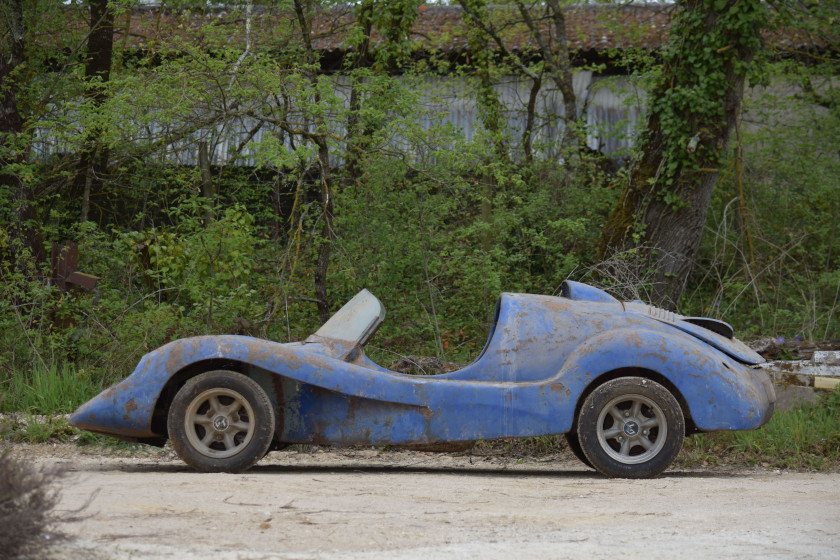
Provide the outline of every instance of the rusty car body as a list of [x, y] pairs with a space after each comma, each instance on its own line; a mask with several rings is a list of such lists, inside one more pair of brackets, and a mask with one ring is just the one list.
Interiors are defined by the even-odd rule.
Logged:
[[734, 337], [730, 325], [710, 318], [685, 317], [638, 302], [621, 302], [598, 288], [567, 280], [559, 297], [507, 293], [500, 295], [488, 341], [476, 361], [456, 371], [430, 375], [410, 375], [387, 370], [367, 358], [363, 347], [384, 320], [384, 307], [369, 291], [361, 291], [306, 341], [285, 344], [243, 336], [202, 336], [174, 341], [145, 355], [130, 376], [80, 407], [70, 418], [75, 427], [124, 439], [162, 445], [168, 437], [181, 458], [197, 470], [238, 472], [251, 467], [270, 450], [290, 443], [409, 446], [565, 433], [570, 447], [583, 462], [608, 476], [655, 477], [672, 463], [686, 434], [700, 431], [757, 429], [772, 417], [776, 397], [768, 377], [757, 365], [764, 360]]

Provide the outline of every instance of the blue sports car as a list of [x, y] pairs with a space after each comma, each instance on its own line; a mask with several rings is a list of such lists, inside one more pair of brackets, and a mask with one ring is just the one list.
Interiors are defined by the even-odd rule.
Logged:
[[559, 297], [505, 293], [499, 298], [489, 338], [477, 360], [457, 371], [432, 375], [409, 375], [384, 369], [367, 358], [363, 348], [385, 318], [384, 306], [368, 290], [362, 290], [306, 341], [283, 344], [244, 336], [202, 336], [174, 341], [144, 356], [131, 375], [83, 405], [70, 418], [73, 426], [123, 439], [161, 445], [169, 438], [180, 458], [196, 470], [238, 472], [248, 469], [272, 449], [292, 444], [423, 446], [429, 444], [564, 433], [573, 452], [583, 462], [609, 477], [653, 477], [665, 470], [678, 454], [685, 434], [704, 431], [757, 429], [773, 415], [776, 394], [766, 373], [756, 367], [763, 359], [734, 337], [730, 325], [710, 318], [686, 317], [639, 302], [621, 302], [598, 288], [567, 280]]

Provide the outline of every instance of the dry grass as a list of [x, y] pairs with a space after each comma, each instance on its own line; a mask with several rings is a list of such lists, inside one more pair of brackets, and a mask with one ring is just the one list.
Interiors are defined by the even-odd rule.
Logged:
[[56, 517], [53, 510], [59, 499], [59, 493], [52, 483], [63, 476], [63, 472], [55, 467], [37, 468], [13, 457], [8, 448], [0, 452], [0, 555], [4, 558], [40, 558], [47, 546], [64, 537], [55, 530]]

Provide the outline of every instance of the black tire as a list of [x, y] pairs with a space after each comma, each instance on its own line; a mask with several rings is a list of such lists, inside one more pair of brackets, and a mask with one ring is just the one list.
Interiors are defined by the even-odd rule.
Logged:
[[581, 448], [592, 467], [608, 477], [645, 478], [653, 477], [664, 471], [674, 460], [681, 448], [685, 433], [685, 422], [681, 408], [675, 397], [663, 386], [651, 380], [639, 377], [625, 377], [609, 381], [596, 388], [585, 400], [577, 421], [577, 433]]
[[248, 469], [265, 456], [272, 442], [274, 430], [274, 410], [266, 394], [255, 381], [239, 373], [219, 370], [204, 373], [188, 381], [176, 394], [168, 412], [168, 433], [177, 454], [187, 464], [200, 472], [240, 472]]
[[576, 432], [568, 432], [564, 434], [568, 447], [572, 452], [576, 458], [580, 460], [586, 467], [594, 468], [582, 450], [578, 436]]

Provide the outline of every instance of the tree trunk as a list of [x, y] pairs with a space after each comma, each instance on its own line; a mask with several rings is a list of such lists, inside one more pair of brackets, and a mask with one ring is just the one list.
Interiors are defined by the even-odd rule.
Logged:
[[37, 217], [33, 191], [28, 185], [21, 181], [19, 174], [8, 166], [20, 165], [26, 162], [27, 141], [22, 140], [23, 124], [17, 102], [18, 87], [12, 74], [23, 62], [26, 31], [23, 13], [23, 0], [7, 0], [3, 33], [8, 37], [8, 52], [0, 52], [0, 192], [7, 189], [11, 194], [11, 246], [13, 266], [29, 278], [36, 272], [28, 266], [29, 260], [26, 254], [30, 254], [37, 266], [45, 261], [45, 251], [36, 227]]
[[486, 225], [481, 235], [481, 248], [488, 253], [494, 244], [495, 234], [492, 227], [494, 210], [493, 205], [499, 187], [493, 168], [493, 163], [508, 162], [507, 135], [504, 123], [504, 106], [493, 86], [492, 77], [492, 62], [487, 43], [482, 36], [471, 36], [469, 42], [472, 53], [472, 63], [478, 81], [476, 97], [479, 119], [488, 132], [491, 143], [488, 158], [478, 176], [482, 184], [480, 212], [481, 221]]
[[[113, 8], [108, 6], [108, 0], [90, 0], [90, 29], [87, 42], [87, 55], [85, 67], [85, 79], [87, 83], [86, 96], [93, 101], [94, 108], [101, 106], [107, 96], [104, 84], [109, 81], [113, 54], [114, 16]], [[89, 217], [90, 197], [100, 193], [108, 163], [108, 150], [99, 145], [100, 130], [89, 130], [84, 148], [80, 156], [79, 166], [75, 181], [75, 192], [82, 190], [82, 206], [81, 221], [87, 221]]]
[[600, 254], [603, 259], [630, 248], [638, 248], [652, 273], [651, 282], [652, 303], [674, 309], [688, 280], [701, 239], [712, 192], [719, 175], [719, 166], [740, 111], [746, 70], [760, 47], [759, 34], [766, 16], [765, 8], [759, 0], [728, 0], [721, 10], [713, 0], [686, 0], [678, 4], [671, 28], [671, 43], [664, 51], [664, 65], [659, 83], [650, 93], [648, 103], [650, 116], [641, 142], [641, 155], [632, 167], [629, 180], [602, 233]]
[[527, 163], [533, 163], [533, 152], [532, 148], [536, 113], [536, 106], [537, 100], [542, 84], [541, 78], [532, 79], [526, 111], [526, 123], [522, 135], [523, 152]]
[[532, 19], [530, 7], [524, 5], [523, 0], [516, 0], [517, 7], [539, 48], [541, 56], [549, 75], [563, 96], [564, 112], [563, 119], [565, 124], [561, 145], [566, 157], [576, 154], [578, 145], [576, 129], [577, 113], [577, 105], [573, 85], [573, 74], [567, 40], [565, 24], [565, 13], [557, 0], [550, 0], [546, 2], [554, 33], [554, 45], [544, 39], [540, 25]]
[[573, 86], [573, 74], [566, 33], [565, 14], [557, 0], [547, 0], [553, 25], [557, 52], [551, 59], [549, 67], [552, 71], [552, 77], [563, 95], [565, 128], [563, 140], [563, 144], [567, 152], [567, 157], [573, 154], [579, 145], [577, 138], [576, 124], [578, 119], [576, 99]]
[[[348, 116], [346, 139], [346, 184], [358, 186], [363, 174], [363, 155], [367, 147], [364, 139], [370, 134], [360, 119], [362, 104], [357, 78], [351, 74], [350, 109]], [[363, 0], [357, 7], [357, 21], [362, 31], [362, 36], [353, 55], [352, 65], [353, 69], [361, 67], [367, 63], [371, 40], [372, 22], [374, 5], [372, 0]]]
[[[308, 135], [308, 139], [317, 146], [321, 194], [322, 228], [321, 237], [319, 241], [314, 279], [318, 311], [320, 320], [324, 323], [330, 318], [330, 308], [327, 290], [327, 277], [333, 239], [333, 205], [331, 187], [332, 182], [328, 143], [325, 132], [326, 128], [326, 123], [322, 117], [316, 117], [316, 132]], [[294, 8], [298, 21], [305, 50], [305, 56], [311, 69], [314, 65], [317, 59], [311, 40], [311, 22], [307, 13], [311, 6], [305, 5], [303, 0], [294, 0]], [[313, 70], [309, 70], [309, 77], [314, 87], [314, 103], [318, 104], [321, 101], [317, 86], [317, 76]]]

